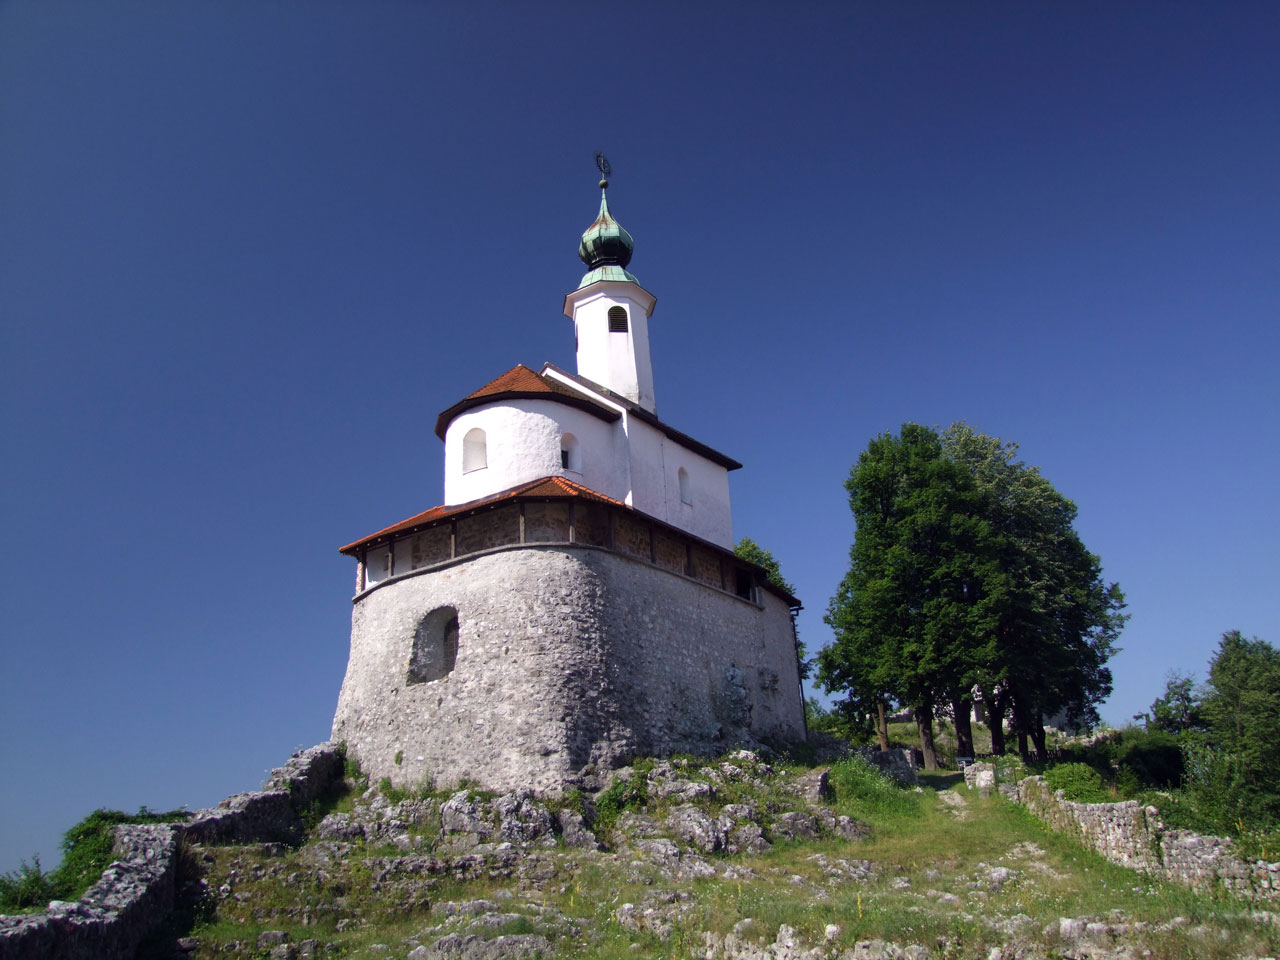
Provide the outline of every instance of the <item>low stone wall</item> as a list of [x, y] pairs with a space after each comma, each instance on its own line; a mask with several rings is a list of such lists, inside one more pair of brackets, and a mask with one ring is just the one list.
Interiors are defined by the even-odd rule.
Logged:
[[126, 960], [133, 957], [141, 941], [161, 924], [173, 909], [177, 882], [177, 856], [180, 841], [203, 843], [271, 841], [301, 837], [300, 816], [308, 804], [322, 796], [343, 773], [343, 759], [336, 743], [325, 743], [295, 755], [286, 765], [273, 771], [263, 791], [232, 796], [215, 808], [199, 811], [186, 823], [122, 825], [116, 828], [114, 853], [119, 857], [105, 870], [99, 880], [76, 902], [53, 901], [42, 914], [0, 916], [0, 960]]
[[1067, 801], [1062, 791], [1053, 791], [1042, 777], [1028, 777], [1018, 783], [1012, 797], [1054, 830], [1075, 835], [1084, 844], [1114, 863], [1202, 890], [1220, 885], [1235, 894], [1255, 900], [1280, 901], [1280, 863], [1241, 860], [1228, 839], [1204, 836], [1185, 830], [1166, 830], [1155, 807], [1145, 807], [1133, 801], [1089, 804]]
[[142, 939], [173, 909], [174, 901], [178, 828], [173, 823], [117, 826], [115, 848], [119, 858], [106, 869], [97, 883], [76, 902], [52, 901], [44, 913], [21, 916], [0, 916], [0, 957], [4, 960], [90, 960], [132, 957]]

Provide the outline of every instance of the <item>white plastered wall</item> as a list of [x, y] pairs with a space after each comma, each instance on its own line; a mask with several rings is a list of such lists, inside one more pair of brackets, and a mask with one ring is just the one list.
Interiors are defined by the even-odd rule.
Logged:
[[[570, 294], [570, 311], [576, 327], [577, 341], [576, 365], [578, 374], [631, 400], [650, 412], [657, 412], [648, 333], [648, 317], [654, 298], [636, 284], [603, 282], [595, 285], [578, 299], [579, 293]], [[623, 306], [628, 312], [628, 332], [610, 333], [608, 327], [608, 310], [614, 306]]]
[[[632, 504], [635, 508], [732, 551], [734, 545], [727, 469], [676, 442], [654, 427], [633, 417], [628, 417], [627, 430], [629, 437], [632, 489]], [[691, 504], [681, 501], [678, 473], [681, 467], [688, 471]]]
[[[577, 408], [553, 401], [526, 399], [506, 401], [468, 411], [455, 419], [446, 430], [445, 453], [444, 504], [453, 505], [476, 500], [542, 477], [561, 475], [614, 498], [624, 500], [629, 484], [625, 444], [619, 445], [615, 426]], [[486, 431], [487, 467], [463, 473], [463, 438], [473, 427]], [[568, 470], [561, 466], [561, 436], [571, 432], [578, 440], [581, 471]]]

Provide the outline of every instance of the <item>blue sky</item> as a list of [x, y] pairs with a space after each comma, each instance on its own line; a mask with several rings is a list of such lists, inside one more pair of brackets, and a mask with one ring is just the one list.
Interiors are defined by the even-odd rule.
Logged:
[[733, 477], [735, 531], [772, 549], [805, 603], [801, 636], [815, 649], [829, 636], [821, 616], [846, 566], [853, 529], [842, 481], [869, 438], [912, 421], [945, 426], [958, 418], [1011, 442], [1079, 507], [1078, 530], [1131, 602], [1105, 718], [1120, 724], [1160, 694], [1168, 670], [1201, 671], [1226, 628], [1278, 642], [1279, 278], [1280, 6], [1273, 4], [790, 3], [786, 4], [116, 2], [0, 2], [0, 361], [3, 365], [3, 520], [9, 546], [0, 686], [0, 871], [37, 852], [49, 866], [61, 831], [94, 807], [203, 806], [257, 784], [294, 749], [326, 739], [346, 662], [354, 565], [336, 547], [441, 501], [442, 451], [432, 431], [436, 413], [515, 363], [573, 365], [573, 332], [560, 307], [582, 273], [575, 246], [598, 206], [592, 151], [605, 149], [615, 166], [610, 207], [637, 240], [632, 270], [659, 299], [651, 329], [659, 414], [670, 423], [745, 463]]

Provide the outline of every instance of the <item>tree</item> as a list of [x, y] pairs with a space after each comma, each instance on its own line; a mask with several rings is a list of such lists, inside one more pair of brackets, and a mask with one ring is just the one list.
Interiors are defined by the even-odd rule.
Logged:
[[795, 592], [794, 586], [782, 576], [779, 563], [770, 552], [748, 537], [743, 537], [734, 547], [734, 555], [764, 569], [768, 575], [770, 582], [794, 596]]
[[1190, 730], [1203, 729], [1204, 721], [1194, 680], [1191, 676], [1171, 672], [1167, 678], [1164, 694], [1153, 702], [1147, 715], [1147, 728], [1174, 734], [1180, 734]]
[[[754, 564], [765, 570], [771, 583], [790, 594], [795, 596], [795, 588], [781, 573], [780, 565], [770, 552], [749, 537], [743, 537], [734, 547], [735, 556]], [[812, 661], [807, 658], [807, 652], [796, 631], [795, 636], [798, 669], [801, 680], [807, 679], [811, 673]]]
[[1246, 640], [1237, 629], [1224, 634], [1209, 667], [1209, 680], [1201, 708], [1208, 725], [1210, 742], [1228, 758], [1240, 793], [1238, 804], [1241, 815], [1256, 821], [1273, 823], [1280, 819], [1280, 796], [1275, 787], [1276, 770], [1280, 768], [1280, 650], [1256, 637]]
[[994, 651], [980, 682], [990, 712], [994, 752], [1003, 752], [1003, 715], [1011, 708], [1022, 754], [1028, 755], [1026, 740], [1030, 736], [1041, 759], [1047, 758], [1043, 719], [1064, 710], [1070, 722], [1086, 727], [1097, 723], [1096, 707], [1111, 691], [1111, 673], [1106, 663], [1115, 651], [1115, 641], [1125, 620], [1124, 597], [1117, 584], [1104, 582], [1099, 558], [1088, 551], [1073, 528], [1077, 508], [1034, 468], [1016, 459], [1018, 446], [981, 433], [961, 421], [942, 434], [947, 456], [965, 467], [980, 492], [982, 513], [992, 527], [995, 561], [1006, 577], [995, 618]]
[[1002, 719], [1011, 708], [1024, 755], [1029, 736], [1041, 757], [1047, 756], [1042, 719], [1063, 709], [1075, 719], [1096, 718], [1096, 706], [1112, 689], [1107, 664], [1124, 617], [1122, 592], [1102, 580], [1100, 560], [1087, 551], [1072, 527], [1077, 509], [1034, 469], [1016, 460], [1016, 446], [979, 433], [961, 422], [943, 434], [915, 424], [904, 424], [899, 436], [883, 435], [872, 440], [854, 467], [846, 484], [857, 527], [849, 568], [825, 618], [835, 632], [835, 641], [818, 655], [820, 684], [865, 707], [896, 700], [914, 709], [927, 767], [933, 768], [932, 717], [946, 703], [955, 715], [960, 752], [971, 754], [971, 691], [981, 689], [992, 717], [993, 749], [1003, 752]]
[[937, 431], [909, 422], [897, 436], [885, 434], [872, 440], [845, 482], [857, 527], [848, 571], [824, 618], [835, 632], [835, 641], [818, 655], [818, 680], [828, 691], [844, 693], [846, 703], [875, 711], [882, 749], [887, 748], [886, 709], [891, 700], [909, 705], [916, 717], [926, 769], [936, 769], [932, 723], [939, 706], [966, 698], [978, 678], [976, 669], [988, 656], [991, 604], [1001, 593], [999, 571], [990, 560], [990, 526], [977, 513], [976, 489], [966, 472], [946, 457]]

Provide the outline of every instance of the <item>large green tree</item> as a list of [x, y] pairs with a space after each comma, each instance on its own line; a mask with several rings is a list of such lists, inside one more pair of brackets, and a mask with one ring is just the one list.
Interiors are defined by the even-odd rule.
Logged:
[[942, 435], [948, 456], [967, 470], [980, 492], [982, 514], [992, 526], [996, 560], [1006, 576], [1006, 592], [996, 613], [995, 650], [981, 684], [989, 712], [995, 752], [1003, 752], [1003, 717], [1011, 709], [1021, 752], [1026, 756], [1028, 736], [1042, 760], [1047, 756], [1043, 725], [1046, 717], [1065, 712], [1068, 722], [1089, 727], [1097, 722], [1096, 706], [1110, 693], [1112, 678], [1107, 662], [1115, 651], [1115, 640], [1125, 620], [1123, 595], [1117, 584], [1104, 582], [1099, 558], [1087, 550], [1073, 527], [1078, 508], [1034, 468], [1017, 459], [1017, 445], [984, 434], [960, 421]]
[[1209, 678], [1201, 709], [1209, 728], [1209, 736], [1213, 746], [1228, 758], [1240, 815], [1255, 821], [1275, 823], [1280, 821], [1280, 791], [1275, 788], [1277, 772], [1280, 767], [1280, 650], [1258, 638], [1247, 639], [1236, 629], [1224, 634], [1209, 667]]
[[836, 640], [819, 655], [819, 683], [864, 706], [894, 700], [911, 706], [920, 726], [927, 767], [932, 765], [931, 717], [945, 704], [956, 719], [960, 752], [972, 754], [969, 722], [972, 689], [979, 688], [992, 715], [993, 749], [1003, 752], [1002, 718], [1011, 709], [1024, 754], [1029, 736], [1041, 756], [1045, 754], [1043, 719], [1060, 711], [1087, 721], [1110, 690], [1111, 676], [1106, 664], [1122, 621], [1123, 596], [1115, 585], [1103, 582], [1099, 559], [1087, 551], [1072, 527], [1076, 508], [1033, 468], [1016, 461], [1016, 447], [957, 423], [944, 434], [910, 423], [897, 436], [883, 435], [870, 442], [846, 482], [857, 527], [849, 570], [827, 612]]
[[883, 715], [890, 701], [910, 705], [917, 720], [927, 769], [936, 768], [933, 734], [933, 717], [943, 704], [966, 697], [979, 678], [978, 669], [989, 657], [992, 633], [991, 608], [1002, 592], [1000, 572], [991, 559], [990, 528], [977, 509], [977, 490], [966, 472], [946, 456], [938, 432], [916, 424], [904, 424], [899, 435], [877, 436], [859, 458], [846, 484], [857, 527], [848, 571], [825, 616], [835, 633], [835, 641], [818, 656], [818, 681], [829, 691], [843, 694], [845, 701], [875, 712], [882, 748], [888, 746]]

